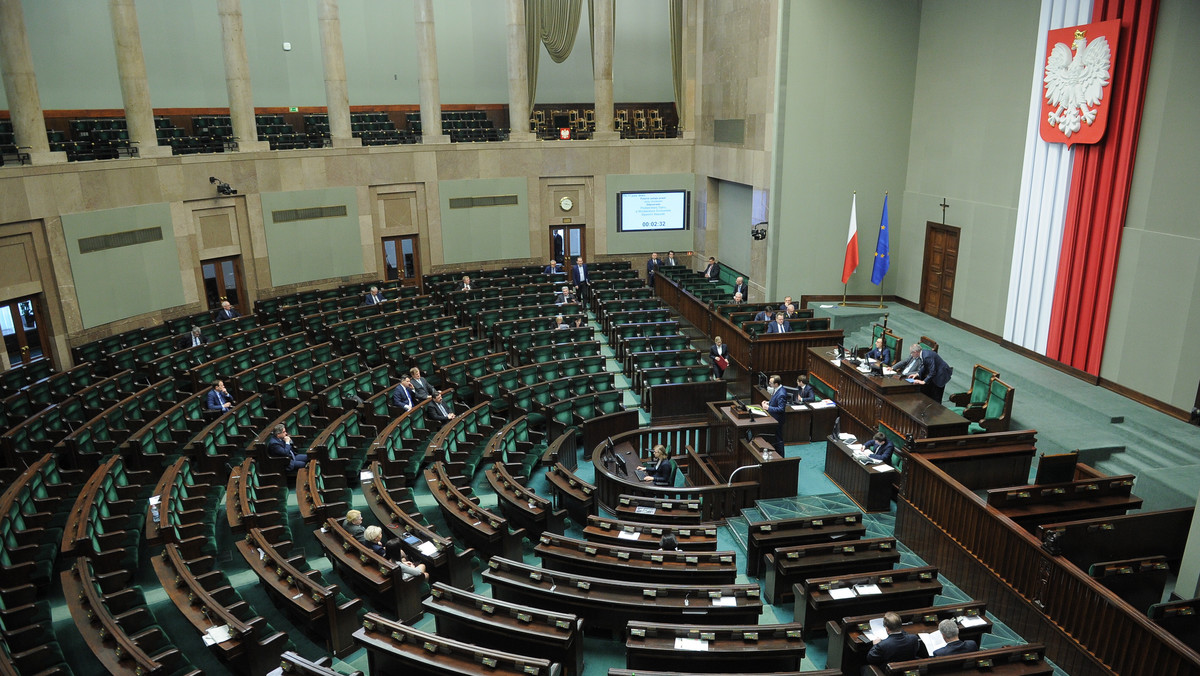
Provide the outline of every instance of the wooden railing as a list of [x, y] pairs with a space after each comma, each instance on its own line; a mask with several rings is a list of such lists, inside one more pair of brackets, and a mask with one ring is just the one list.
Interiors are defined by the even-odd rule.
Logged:
[[896, 535], [927, 562], [936, 565], [968, 594], [989, 600], [989, 610], [1028, 640], [1046, 643], [1048, 656], [1070, 674], [1120, 674], [1124, 676], [1167, 674], [1200, 674], [1200, 656], [1069, 562], [1065, 557], [1053, 556], [1042, 549], [1038, 539], [964, 488], [922, 456], [913, 454], [905, 465], [906, 479], [898, 504]]

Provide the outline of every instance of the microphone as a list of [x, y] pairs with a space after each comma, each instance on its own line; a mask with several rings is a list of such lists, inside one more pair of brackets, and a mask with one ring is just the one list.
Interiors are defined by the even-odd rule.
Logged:
[[930, 401], [922, 410], [919, 417], [922, 421], [926, 420], [927, 412], [936, 402]]

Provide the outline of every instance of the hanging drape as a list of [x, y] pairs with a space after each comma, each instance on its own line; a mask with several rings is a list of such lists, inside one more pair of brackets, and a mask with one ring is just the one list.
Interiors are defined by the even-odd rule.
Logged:
[[551, 59], [557, 63], [563, 62], [570, 54], [573, 48], [578, 29], [582, 6], [582, 0], [525, 0], [526, 22], [529, 108], [533, 110], [536, 91], [539, 58], [542, 44], [544, 45]]
[[669, 7], [670, 14], [669, 21], [670, 41], [674, 98], [681, 130], [684, 119], [683, 110], [684, 105], [683, 30], [684, 0], [670, 0]]

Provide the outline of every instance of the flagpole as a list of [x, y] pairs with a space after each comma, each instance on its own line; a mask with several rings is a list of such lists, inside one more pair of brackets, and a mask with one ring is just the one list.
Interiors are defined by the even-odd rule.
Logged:
[[[883, 303], [882, 284], [880, 282], [880, 296], [879, 303], [847, 302], [847, 295], [848, 281], [844, 283], [842, 302], [838, 303], [838, 307], [857, 307], [878, 309], [882, 309], [888, 307]], [[885, 190], [885, 205], [887, 193]]]

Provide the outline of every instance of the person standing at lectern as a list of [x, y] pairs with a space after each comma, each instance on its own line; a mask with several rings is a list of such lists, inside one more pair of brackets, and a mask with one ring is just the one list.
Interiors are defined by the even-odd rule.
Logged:
[[921, 385], [921, 392], [940, 404], [943, 398], [945, 388], [952, 376], [953, 370], [934, 350], [922, 350], [919, 344], [913, 343], [909, 349], [910, 359], [920, 359], [920, 367], [911, 382]]
[[771, 375], [768, 381], [768, 390], [771, 394], [769, 401], [763, 401], [762, 406], [777, 422], [774, 448], [780, 457], [784, 457], [785, 453], [784, 433], [784, 419], [788, 396], [787, 390], [782, 385], [782, 378], [778, 375]]

